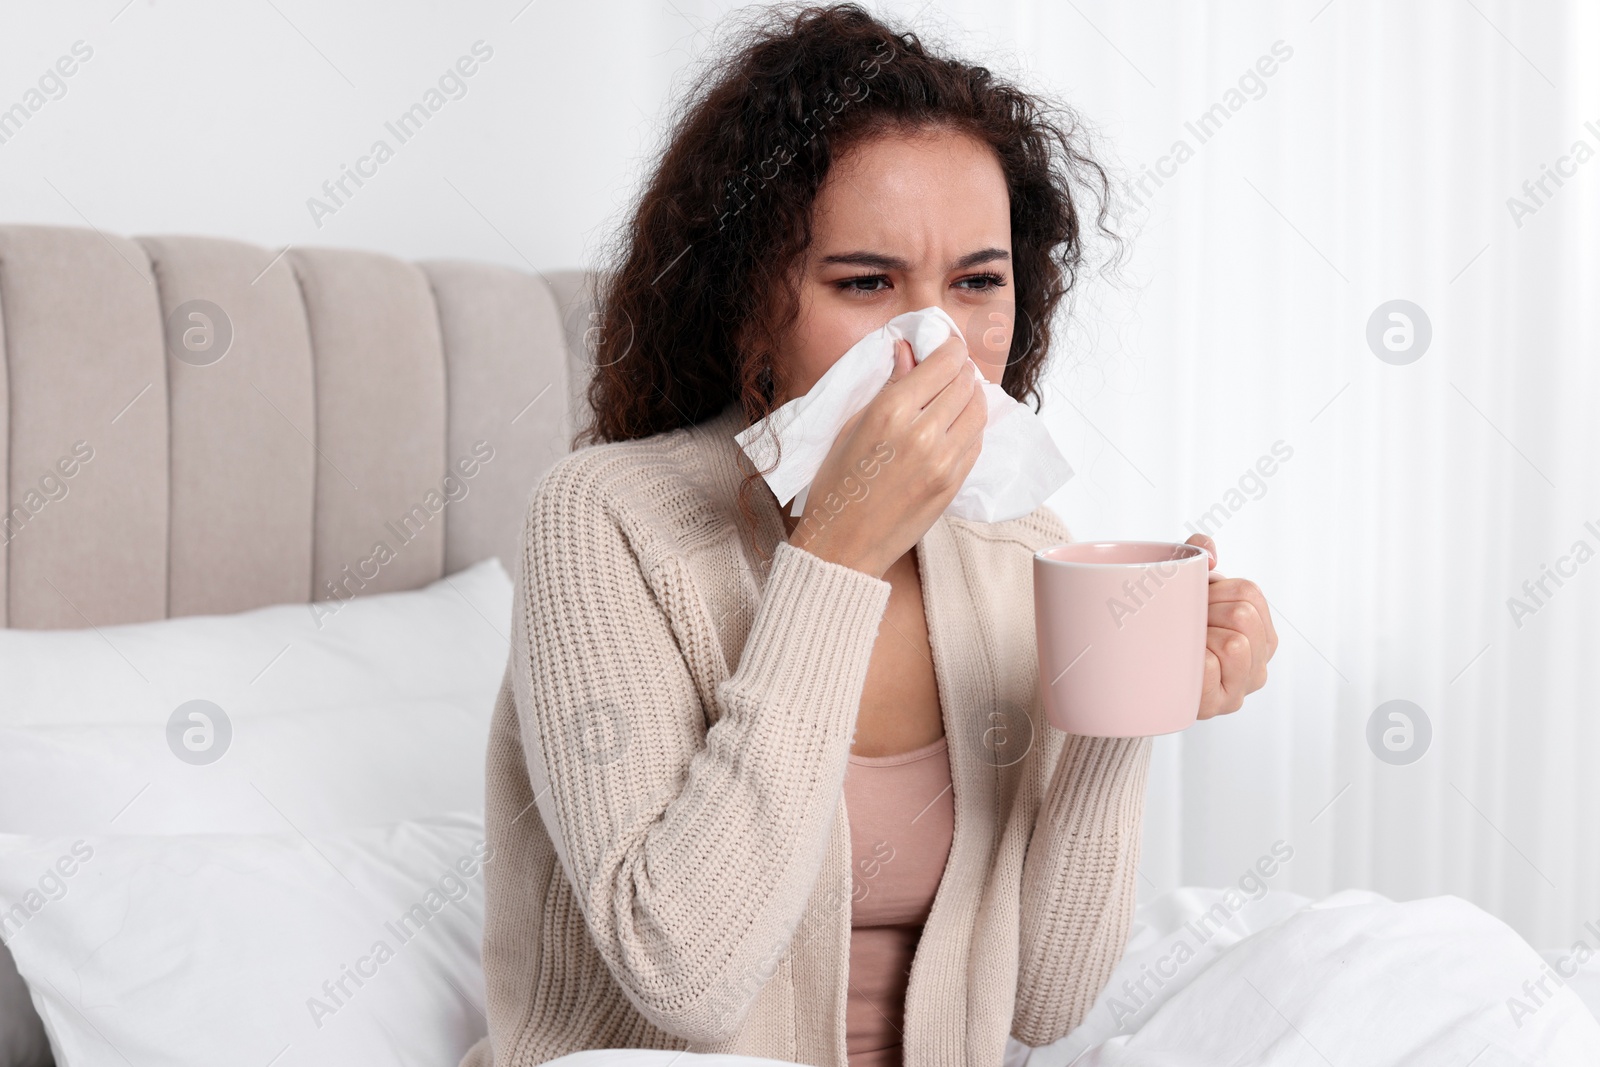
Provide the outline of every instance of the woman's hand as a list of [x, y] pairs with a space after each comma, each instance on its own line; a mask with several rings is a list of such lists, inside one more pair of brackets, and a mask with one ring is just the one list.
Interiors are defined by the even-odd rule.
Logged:
[[896, 342], [894, 372], [880, 393], [844, 425], [808, 491], [805, 513], [788, 537], [790, 542], [818, 556], [880, 578], [893, 563], [914, 546], [948, 506], [977, 460], [987, 419], [987, 401], [978, 385], [979, 373], [960, 337], [951, 337], [919, 364], [913, 361], [909, 342]]
[[[1267, 664], [1276, 651], [1278, 640], [1266, 600], [1256, 584], [1246, 579], [1228, 578], [1213, 572], [1210, 577], [1204, 681], [1198, 717], [1202, 719], [1238, 711], [1246, 695], [1261, 688], [1267, 680]], [[1211, 557], [1210, 567], [1214, 569], [1217, 562], [1215, 542], [1208, 535], [1196, 534], [1185, 542], [1204, 548]]]

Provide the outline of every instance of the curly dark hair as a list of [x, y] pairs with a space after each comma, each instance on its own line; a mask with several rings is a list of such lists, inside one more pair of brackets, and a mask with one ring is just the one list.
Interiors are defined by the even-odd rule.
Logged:
[[[1088, 154], [1082, 121], [1070, 108], [1041, 100], [974, 64], [932, 53], [913, 32], [897, 32], [852, 2], [823, 6], [767, 8], [736, 35], [730, 53], [699, 79], [676, 114], [663, 155], [617, 240], [608, 269], [597, 275], [596, 325], [617, 355], [598, 358], [586, 392], [591, 416], [574, 445], [638, 439], [706, 420], [738, 400], [749, 426], [771, 413], [775, 394], [772, 355], [799, 313], [796, 265], [810, 245], [812, 207], [832, 161], [856, 142], [889, 131], [946, 128], [969, 134], [995, 150], [1009, 188], [1013, 279], [1018, 324], [1001, 384], [1009, 395], [1038, 409], [1040, 380], [1058, 304], [1072, 292], [1084, 260], [1080, 194], [1094, 200], [1093, 223], [1107, 237], [1111, 188], [1106, 169]], [[740, 489], [740, 510], [753, 528], [749, 495], [756, 473]]]

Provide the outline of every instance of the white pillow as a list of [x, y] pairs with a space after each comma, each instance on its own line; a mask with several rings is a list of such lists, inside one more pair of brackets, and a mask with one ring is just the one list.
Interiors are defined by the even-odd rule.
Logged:
[[478, 712], [491, 708], [508, 653], [512, 595], [510, 579], [498, 560], [490, 558], [418, 590], [354, 598], [332, 611], [325, 605], [278, 605], [225, 616], [197, 616], [80, 630], [0, 630], [0, 726], [56, 726], [97, 723], [165, 724], [180, 705], [200, 698], [220, 706], [232, 722], [251, 715], [355, 706], [390, 700], [443, 699]]
[[214, 762], [197, 766], [175, 757], [161, 724], [70, 725], [61, 727], [0, 728], [0, 832], [32, 835], [327, 832], [449, 812], [482, 810], [488, 720], [493, 707], [438, 699], [398, 701], [244, 717], [233, 721], [227, 752]]
[[[358, 598], [336, 606], [279, 605], [228, 616], [189, 617], [79, 631], [0, 631], [0, 832], [32, 835], [323, 832], [482, 807], [484, 758], [490, 716], [505, 664], [513, 596], [511, 581], [498, 560], [490, 558], [418, 590]], [[39, 1026], [5, 949], [0, 946], [0, 1067], [31, 1067], [41, 1061]], [[203, 699], [223, 710], [210, 715], [210, 735], [179, 707]]]
[[[360, 597], [319, 620], [307, 605], [279, 605], [228, 616], [192, 617], [78, 631], [0, 630], [0, 825], [0, 832], [33, 834], [314, 832], [482, 807], [487, 728], [506, 660], [513, 588], [499, 560], [489, 559], [416, 591]], [[209, 722], [189, 717], [199, 699]]]
[[208, 1067], [221, 1063], [339, 1065], [385, 1062], [453, 1065], [486, 1030], [479, 952], [483, 913], [482, 866], [491, 860], [480, 816], [459, 814], [317, 838], [294, 835], [0, 837], [0, 925], [63, 1067], [125, 1067], [129, 1063]]

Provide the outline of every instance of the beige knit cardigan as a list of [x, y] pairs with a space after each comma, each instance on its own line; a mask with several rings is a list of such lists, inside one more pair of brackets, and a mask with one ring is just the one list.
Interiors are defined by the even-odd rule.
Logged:
[[[843, 1067], [852, 891], [850, 837], [842, 789], [857, 711], [890, 584], [789, 545], [776, 501], [758, 480], [756, 538], [771, 559], [764, 563], [741, 535], [736, 493], [748, 465], [732, 437], [744, 423], [733, 406], [702, 424], [636, 441], [588, 447], [558, 461], [531, 494], [519, 560], [510, 659], [493, 717], [487, 762], [486, 926], [483, 947], [489, 1035], [468, 1052], [462, 1067], [529, 1067], [579, 1049], [687, 1048]], [[1039, 705], [1031, 572], [1034, 551], [1069, 539], [1062, 522], [1045, 509], [994, 525], [941, 517], [915, 546], [953, 780], [954, 840], [911, 970], [903, 1031], [906, 1067], [998, 1067], [1009, 1034], [1034, 1047], [1060, 1039], [1081, 1021], [1122, 953], [1131, 921], [1149, 740], [1069, 736], [1043, 724]]]

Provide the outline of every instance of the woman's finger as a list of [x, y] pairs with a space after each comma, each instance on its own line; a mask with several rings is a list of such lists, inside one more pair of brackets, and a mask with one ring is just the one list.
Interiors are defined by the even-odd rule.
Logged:
[[885, 391], [892, 390], [897, 393], [915, 414], [926, 408], [951, 382], [957, 380], [969, 360], [963, 343], [955, 336], [940, 345], [922, 361], [914, 364], [902, 377], [885, 386]]
[[981, 445], [984, 432], [988, 423], [989, 401], [983, 387], [983, 383], [980, 379], [975, 381], [973, 392], [952, 427], [952, 432], [969, 433]]
[[1217, 694], [1222, 687], [1222, 673], [1221, 662], [1208, 645], [1205, 654], [1202, 693], [1198, 718], [1203, 719], [1209, 718], [1216, 714]]
[[1253, 692], [1264, 684], [1268, 655], [1265, 623], [1254, 604], [1248, 600], [1213, 600], [1208, 607], [1208, 626], [1233, 631], [1242, 635], [1249, 641], [1252, 654], [1248, 673], [1249, 685], [1248, 691]]
[[1263, 623], [1266, 640], [1265, 647], [1267, 659], [1274, 655], [1279, 643], [1269, 604], [1258, 586], [1248, 579], [1232, 578], [1214, 581], [1208, 590], [1211, 604], [1232, 601], [1243, 601], [1252, 604]]
[[978, 387], [977, 382], [980, 373], [974, 363], [965, 355], [963, 350], [963, 364], [953, 377], [925, 407], [915, 421], [929, 419], [941, 430], [948, 432], [967, 407]]
[[1186, 540], [1186, 544], [1195, 545], [1204, 549], [1210, 557], [1208, 564], [1208, 570], [1214, 571], [1218, 563], [1218, 556], [1214, 539], [1205, 534], [1197, 533]]
[[893, 345], [894, 362], [889, 381], [894, 382], [905, 376], [915, 364], [910, 343], [903, 339], [897, 339]]
[[1207, 700], [1202, 701], [1201, 717], [1235, 712], [1243, 705], [1252, 653], [1247, 639], [1236, 631], [1219, 627], [1207, 627], [1207, 650], [1216, 660], [1220, 669], [1218, 686], [1208, 691], [1210, 707], [1206, 708]]
[[970, 434], [971, 442], [963, 452], [959, 462], [959, 472], [963, 483], [975, 464], [983, 446], [983, 431], [987, 421], [987, 400], [980, 390], [975, 390], [973, 396], [951, 427], [951, 435], [958, 438]]

